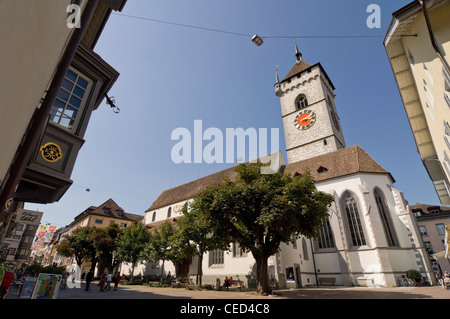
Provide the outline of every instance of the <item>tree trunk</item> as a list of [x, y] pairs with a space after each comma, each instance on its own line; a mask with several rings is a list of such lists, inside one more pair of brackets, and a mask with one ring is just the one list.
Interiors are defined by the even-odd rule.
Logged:
[[137, 263], [133, 262], [132, 261], [131, 270], [131, 275], [129, 281], [131, 283], [133, 281], [134, 273], [135, 264]]
[[197, 283], [199, 287], [202, 285], [202, 269], [203, 253], [201, 253], [198, 255], [198, 259], [197, 276], [198, 280]]
[[98, 257], [97, 259], [95, 256], [91, 258], [91, 267], [90, 269], [94, 274], [96, 266], [98, 261]]
[[160, 284], [164, 283], [163, 282], [164, 272], [164, 266], [165, 260], [162, 261], [161, 271], [160, 280]]
[[271, 293], [270, 284], [269, 285], [268, 264], [268, 257], [257, 255], [259, 256], [255, 256], [257, 277], [257, 293], [261, 294], [262, 295], [267, 295]]

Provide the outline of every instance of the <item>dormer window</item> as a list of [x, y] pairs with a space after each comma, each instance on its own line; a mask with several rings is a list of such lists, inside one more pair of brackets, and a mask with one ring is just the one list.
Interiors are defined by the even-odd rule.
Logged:
[[295, 103], [297, 111], [307, 107], [308, 106], [308, 102], [306, 96], [302, 94], [298, 96]]
[[320, 166], [317, 170], [318, 173], [323, 173], [328, 171], [328, 169], [326, 167]]
[[106, 214], [111, 214], [111, 212], [109, 208], [104, 208], [103, 212]]
[[123, 211], [119, 210], [117, 210], [116, 213], [118, 216], [123, 216]]

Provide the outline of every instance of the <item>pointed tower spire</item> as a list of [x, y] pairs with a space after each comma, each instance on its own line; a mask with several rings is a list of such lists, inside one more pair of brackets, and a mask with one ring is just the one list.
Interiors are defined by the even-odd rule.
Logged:
[[296, 38], [294, 38], [295, 43], [295, 47], [296, 53], [295, 52], [296, 62], [297, 64], [301, 63], [302, 59], [302, 55], [299, 51], [297, 44]]
[[276, 82], [274, 86], [275, 88], [275, 94], [280, 97], [282, 94], [281, 85], [279, 80], [278, 71], [278, 66], [275, 67], [276, 78]]

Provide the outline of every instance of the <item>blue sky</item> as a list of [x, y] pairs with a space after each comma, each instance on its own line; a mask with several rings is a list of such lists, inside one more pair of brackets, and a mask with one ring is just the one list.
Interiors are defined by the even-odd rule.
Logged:
[[[105, 102], [93, 114], [72, 175], [74, 184], [58, 203], [43, 205], [26, 204], [26, 208], [44, 211], [43, 222], [61, 226], [69, 224], [74, 217], [91, 205], [98, 206], [111, 197], [127, 212], [143, 215], [160, 194], [164, 190], [229, 167], [232, 164], [174, 164], [171, 158], [171, 149], [177, 142], [170, 139], [173, 129], [183, 127], [193, 131], [194, 120], [202, 120], [203, 128], [216, 127], [225, 132], [225, 128], [280, 128], [280, 150], [285, 150], [279, 98], [274, 95], [275, 65], [282, 79], [294, 64], [294, 35], [305, 61], [314, 64], [320, 61], [336, 88], [336, 104], [347, 146], [358, 144], [397, 179], [394, 186], [403, 191], [410, 204], [420, 203], [440, 204], [420, 159], [382, 42], [390, 22], [392, 13], [412, 1], [365, 0], [271, 1], [266, 0], [226, 1], [196, 0], [170, 0], [162, 1], [134, 0], [128, 2], [122, 13], [112, 15], [95, 49], [103, 58], [122, 74], [110, 92], [121, 111], [116, 115]], [[381, 9], [381, 28], [369, 29], [366, 22], [369, 15], [366, 11], [369, 4], [378, 4]], [[230, 32], [237, 34], [217, 32], [134, 18], [126, 15]], [[256, 33], [264, 38], [264, 44], [259, 47], [251, 43], [251, 35]], [[325, 36], [354, 36], [367, 36], [363, 38], [321, 38]]]

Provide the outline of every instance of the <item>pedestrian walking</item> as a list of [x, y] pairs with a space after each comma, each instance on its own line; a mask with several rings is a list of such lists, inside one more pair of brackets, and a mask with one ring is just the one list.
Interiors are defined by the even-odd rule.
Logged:
[[121, 279], [121, 276], [119, 272], [118, 272], [114, 278], [114, 291], [117, 291], [118, 285]]
[[100, 286], [100, 292], [104, 292], [105, 291], [106, 277], [106, 271], [101, 277], [98, 285]]
[[108, 273], [107, 277], [106, 275], [106, 291], [110, 291], [111, 287], [111, 284], [113, 275], [111, 273]]
[[445, 270], [444, 277], [444, 285], [445, 289], [449, 289], [450, 287], [450, 274], [446, 271]]
[[63, 277], [62, 275], [61, 289], [65, 289], [67, 285], [67, 280], [69, 276], [69, 273], [68, 272], [64, 272]]
[[92, 270], [90, 270], [86, 276], [86, 285], [85, 290], [88, 291], [89, 291], [90, 284], [92, 280], [94, 275]]

